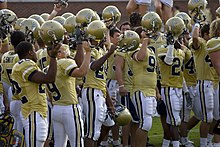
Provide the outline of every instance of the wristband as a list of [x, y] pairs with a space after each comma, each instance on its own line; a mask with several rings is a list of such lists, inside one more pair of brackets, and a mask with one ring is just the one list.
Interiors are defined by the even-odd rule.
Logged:
[[120, 85], [119, 88], [125, 87], [124, 86], [124, 85]]
[[193, 26], [196, 28], [200, 28], [200, 24], [198, 23], [197, 23]]

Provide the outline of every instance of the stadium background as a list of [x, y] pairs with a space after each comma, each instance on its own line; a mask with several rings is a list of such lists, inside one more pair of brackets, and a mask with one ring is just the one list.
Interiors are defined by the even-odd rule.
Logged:
[[[69, 0], [69, 5], [67, 8], [62, 10], [58, 15], [66, 12], [70, 12], [74, 14], [75, 14], [80, 10], [83, 8], [90, 8], [97, 11], [99, 13], [101, 13], [104, 8], [109, 5], [114, 5], [118, 7], [122, 14], [121, 22], [128, 20], [128, 16], [125, 9], [128, 2], [128, 0]], [[52, 3], [55, 3], [55, 0], [8, 0], [8, 8], [12, 10], [16, 13], [18, 17], [27, 17], [33, 14], [41, 14], [45, 12], [49, 13], [53, 10], [53, 6]], [[219, 0], [207, 0], [208, 2], [208, 6], [207, 6], [211, 11], [213, 15], [213, 18], [215, 18], [215, 11], [219, 6]], [[187, 12], [187, 4], [188, 0], [174, 0], [174, 6], [178, 6], [180, 11], [184, 11]], [[154, 10], [153, 5], [150, 9], [150, 10]]]

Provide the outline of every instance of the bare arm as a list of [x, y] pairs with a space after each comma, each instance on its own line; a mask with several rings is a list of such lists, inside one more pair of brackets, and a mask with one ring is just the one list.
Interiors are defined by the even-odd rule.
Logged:
[[89, 45], [88, 42], [83, 42], [83, 48], [84, 48], [86, 53], [84, 57], [83, 63], [81, 64], [80, 68], [78, 68], [74, 69], [72, 73], [71, 74], [72, 77], [82, 77], [86, 75], [88, 71], [90, 62], [91, 54], [91, 50]]
[[54, 47], [52, 47], [52, 49], [48, 51], [48, 55], [50, 56], [50, 62], [48, 72], [46, 74], [40, 71], [37, 71], [30, 76], [29, 77], [29, 81], [41, 84], [48, 83], [54, 83], [55, 81], [56, 74], [57, 70], [57, 65], [56, 56], [59, 49], [61, 45], [62, 44], [59, 44]]
[[77, 65], [80, 66], [81, 66], [84, 60], [84, 56], [83, 45], [81, 44], [77, 44], [76, 49], [77, 51], [75, 56], [74, 59], [75, 60]]
[[91, 70], [95, 71], [99, 69], [100, 69], [100, 68], [104, 63], [114, 52], [116, 48], [116, 46], [115, 45], [111, 45], [111, 47], [109, 51], [103, 56], [97, 60], [96, 60], [92, 62], [90, 67], [91, 69]]
[[147, 48], [147, 47], [149, 40], [149, 38], [144, 38], [142, 42], [142, 45], [139, 51], [134, 54], [132, 58], [136, 61], [142, 61], [146, 58], [147, 54], [147, 50], [146, 52]]
[[[198, 49], [199, 47], [199, 35], [200, 29], [198, 25], [196, 24], [194, 29], [192, 37], [193, 42], [192, 46], [193, 44], [193, 49]], [[197, 26], [196, 27], [196, 25], [197, 25]]]
[[58, 5], [59, 4], [54, 4], [54, 8], [49, 17], [48, 16], [48, 20], [52, 20], [58, 13], [58, 12], [62, 10], [62, 6]]

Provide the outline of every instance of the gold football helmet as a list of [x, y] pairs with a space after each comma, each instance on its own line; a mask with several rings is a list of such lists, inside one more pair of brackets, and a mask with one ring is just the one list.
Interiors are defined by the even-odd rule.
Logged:
[[40, 15], [34, 14], [32, 15], [28, 18], [32, 18], [38, 21], [38, 22], [41, 26], [45, 21]]
[[1, 10], [0, 11], [0, 26], [9, 25], [13, 25], [13, 24], [17, 19], [17, 18], [16, 14], [12, 11], [8, 9], [3, 9]]
[[105, 24], [103, 24], [105, 23], [99, 20], [95, 20], [91, 22], [88, 26], [86, 30], [87, 35], [88, 33], [89, 38], [91, 38], [95, 40], [98, 40], [99, 41], [103, 39], [105, 35], [107, 29]]
[[65, 18], [66, 20], [69, 16], [73, 16], [73, 14], [69, 12], [67, 12], [61, 15], [61, 16]]
[[128, 125], [131, 121], [132, 119], [131, 115], [128, 109], [124, 106], [120, 104], [116, 104], [118, 105], [115, 105], [115, 111], [116, 109], [115, 116], [114, 120], [117, 125], [122, 126]]
[[215, 37], [211, 39], [206, 43], [207, 49], [207, 51], [210, 53], [218, 51], [220, 51], [220, 45], [219, 47], [220, 42], [220, 38], [219, 37]]
[[156, 33], [156, 32], [160, 31], [160, 30], [162, 26], [162, 21], [159, 15], [155, 12], [149, 12], [147, 13], [142, 17], [141, 24], [143, 28], [147, 33], [148, 34]]
[[54, 41], [62, 41], [63, 39], [64, 34], [65, 30], [62, 25], [58, 22], [53, 20], [49, 20], [42, 24], [41, 28], [40, 29], [40, 35], [42, 39], [46, 45], [50, 46], [52, 45]]
[[35, 39], [39, 38], [39, 33], [40, 25], [35, 19], [30, 18], [23, 20], [20, 24], [21, 28], [20, 29], [24, 34], [25, 32], [26, 38], [26, 39], [30, 41], [34, 38], [37, 38]]
[[188, 9], [189, 11], [193, 11], [204, 10], [206, 8], [207, 2], [206, 0], [189, 0], [188, 3]]
[[20, 30], [21, 26], [21, 22], [26, 19], [24, 18], [18, 18], [15, 23], [14, 26], [15, 31], [16, 30]]
[[179, 12], [174, 16], [177, 17], [181, 18], [184, 22], [185, 26], [189, 33], [190, 32], [192, 31], [191, 19], [187, 13], [183, 12]]
[[183, 20], [181, 18], [177, 17], [173, 17], [169, 19], [167, 20], [169, 21], [167, 21], [165, 26], [168, 33], [171, 33], [174, 38], [176, 39], [183, 33], [185, 29], [185, 25]]
[[96, 15], [93, 10], [88, 8], [85, 8], [81, 10], [76, 14], [76, 22], [78, 26], [85, 27], [91, 22], [94, 20], [95, 20], [96, 16]]
[[58, 22], [62, 25], [64, 25], [64, 23], [66, 19], [63, 17], [61, 16], [57, 16], [52, 19], [53, 20]]
[[138, 48], [140, 43], [140, 38], [138, 34], [134, 31], [130, 30], [126, 30], [125, 32], [124, 30], [124, 33], [120, 35], [119, 46], [119, 48], [120, 46], [119, 51], [123, 52], [132, 51]]
[[70, 16], [66, 19], [64, 23], [64, 27], [68, 33], [73, 33], [75, 29], [76, 25], [76, 18], [73, 14], [72, 16]]
[[42, 13], [40, 16], [46, 21], [47, 21], [50, 15], [51, 14], [46, 13]]
[[220, 18], [220, 6], [216, 11], [216, 18]]
[[110, 6], [105, 7], [102, 12], [102, 17], [104, 21], [105, 22], [107, 27], [115, 26], [120, 20], [121, 18], [121, 14], [117, 7], [115, 6], [110, 5]]

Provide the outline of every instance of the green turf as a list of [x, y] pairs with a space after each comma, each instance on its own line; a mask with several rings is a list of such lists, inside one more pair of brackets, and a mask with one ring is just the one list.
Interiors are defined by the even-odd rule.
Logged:
[[[163, 135], [162, 126], [160, 120], [160, 118], [158, 117], [154, 117], [153, 120], [153, 122], [151, 130], [149, 132], [150, 143], [154, 144], [155, 146], [156, 147], [161, 147]], [[199, 146], [199, 125], [198, 125], [192, 129], [189, 134], [189, 139], [194, 142], [196, 147]]]

